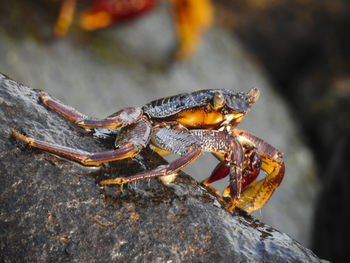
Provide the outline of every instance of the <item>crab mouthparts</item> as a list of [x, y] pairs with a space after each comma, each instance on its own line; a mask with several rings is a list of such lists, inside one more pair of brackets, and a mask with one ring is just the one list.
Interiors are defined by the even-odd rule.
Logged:
[[230, 122], [233, 120], [235, 120], [240, 118], [245, 114], [241, 113], [234, 113], [232, 114], [228, 114], [225, 116], [225, 120], [229, 121]]
[[229, 114], [225, 115], [225, 121], [221, 124], [225, 125], [234, 124], [235, 127], [244, 117], [246, 115], [243, 113], [231, 113], [233, 114]]

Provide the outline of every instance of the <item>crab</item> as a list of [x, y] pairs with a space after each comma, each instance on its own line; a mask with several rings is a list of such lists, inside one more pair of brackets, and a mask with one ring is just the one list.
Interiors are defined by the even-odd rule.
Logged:
[[[236, 207], [251, 213], [263, 207], [283, 179], [285, 168], [282, 153], [266, 142], [250, 133], [236, 128], [259, 96], [259, 90], [255, 88], [246, 93], [223, 89], [202, 90], [155, 100], [141, 107], [131, 107], [123, 109], [104, 119], [96, 119], [90, 118], [44, 93], [40, 94], [41, 101], [48, 107], [75, 124], [86, 129], [96, 129], [100, 128], [121, 129], [115, 143], [115, 149], [99, 152], [89, 152], [59, 145], [35, 139], [24, 135], [13, 130], [12, 135], [32, 146], [76, 161], [85, 165], [95, 165], [127, 158], [131, 158], [140, 153], [141, 150], [149, 145], [151, 149], [163, 155], [171, 153], [180, 154], [179, 158], [168, 164], [160, 166], [155, 169], [128, 176], [104, 180], [98, 183], [102, 186], [111, 185], [121, 185], [134, 181], [150, 178], [160, 177], [171, 182], [179, 170], [193, 162], [203, 152], [213, 153], [220, 161], [209, 177], [202, 182], [206, 186], [229, 175], [229, 185], [222, 193], [223, 199], [227, 201], [226, 209], [231, 210]], [[267, 174], [261, 179], [257, 178], [262, 169]]]

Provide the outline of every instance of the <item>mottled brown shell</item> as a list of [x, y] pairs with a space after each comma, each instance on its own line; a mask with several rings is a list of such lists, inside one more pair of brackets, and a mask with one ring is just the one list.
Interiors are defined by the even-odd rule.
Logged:
[[144, 114], [151, 118], [165, 118], [186, 110], [211, 105], [213, 102], [214, 95], [219, 93], [223, 95], [225, 100], [226, 105], [231, 111], [238, 112], [243, 112], [247, 111], [250, 107], [251, 101], [254, 99], [252, 95], [248, 93], [233, 91], [235, 90], [215, 89], [205, 90], [198, 91], [191, 93], [185, 93], [156, 100], [149, 103], [142, 107]]

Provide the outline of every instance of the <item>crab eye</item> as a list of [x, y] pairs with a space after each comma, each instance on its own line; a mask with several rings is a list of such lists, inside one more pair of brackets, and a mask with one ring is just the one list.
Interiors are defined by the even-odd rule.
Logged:
[[215, 109], [219, 109], [223, 107], [225, 103], [225, 101], [224, 96], [220, 93], [215, 93], [213, 99], [213, 108]]

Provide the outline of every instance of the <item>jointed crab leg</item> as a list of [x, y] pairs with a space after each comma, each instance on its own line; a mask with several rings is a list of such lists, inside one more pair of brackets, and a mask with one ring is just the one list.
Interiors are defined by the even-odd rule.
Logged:
[[191, 163], [200, 155], [202, 151], [201, 147], [201, 143], [199, 139], [195, 136], [191, 134], [186, 130], [176, 130], [164, 128], [155, 128], [153, 132], [152, 139], [152, 143], [157, 147], [161, 147], [166, 150], [177, 153], [181, 155], [181, 157], [167, 165], [161, 166], [153, 170], [139, 173], [131, 176], [123, 177], [101, 181], [100, 185], [122, 184], [130, 182], [144, 179], [171, 175], [175, 173]]
[[72, 21], [77, 0], [63, 0], [63, 1], [59, 15], [54, 28], [54, 32], [57, 37], [61, 37], [65, 36], [70, 25]]
[[213, 130], [191, 130], [191, 133], [195, 135], [201, 139], [202, 143], [202, 150], [206, 152], [210, 152], [220, 154], [223, 158], [223, 165], [225, 165], [227, 169], [227, 173], [222, 177], [221, 169], [215, 169], [211, 176], [203, 183], [207, 184], [208, 180], [214, 180], [215, 181], [222, 178], [229, 174], [230, 178], [230, 184], [229, 184], [231, 196], [235, 198], [239, 198], [242, 188], [241, 184], [242, 180], [242, 171], [244, 158], [243, 154], [243, 150], [241, 144], [237, 140], [237, 139], [226, 132]]
[[[244, 155], [244, 164], [242, 174], [242, 181], [241, 186], [242, 190], [243, 190], [256, 179], [260, 172], [261, 164], [261, 158], [257, 151], [256, 147], [250, 147], [246, 145], [243, 145]], [[210, 177], [203, 181], [203, 184], [208, 185], [229, 175], [230, 171], [230, 166], [229, 162], [225, 161], [223, 154], [214, 153], [221, 161], [216, 167], [213, 171]], [[231, 194], [231, 189], [229, 187], [224, 190], [223, 195], [227, 197], [234, 196], [235, 194]], [[234, 181], [234, 186], [236, 183]], [[233, 187], [234, 189], [237, 187]]]
[[261, 167], [268, 175], [263, 179], [248, 186], [242, 193], [241, 197], [237, 202], [236, 206], [242, 208], [249, 213], [251, 213], [263, 207], [270, 197], [274, 191], [279, 185], [284, 177], [285, 167], [282, 157], [282, 153], [261, 139], [245, 131], [241, 130], [237, 130], [237, 134], [242, 137], [251, 141], [257, 148], [259, 153], [262, 158], [262, 162]]
[[134, 181], [145, 179], [153, 178], [163, 176], [171, 175], [177, 172], [194, 161], [201, 154], [201, 150], [197, 149], [191, 148], [185, 155], [179, 158], [167, 165], [161, 166], [153, 170], [148, 171], [139, 173], [131, 176], [123, 177], [118, 177], [114, 179], [110, 179], [106, 180], [100, 182], [100, 185], [104, 185], [123, 184]]
[[142, 115], [142, 110], [137, 107], [126, 108], [109, 116], [108, 118], [100, 120], [87, 118], [89, 117], [79, 112], [73, 108], [69, 106], [65, 105], [49, 96], [49, 95], [45, 93], [41, 93], [40, 97], [43, 103], [67, 119], [81, 127], [88, 128], [116, 128], [116, 129], [124, 127], [133, 123], [140, 119]]
[[141, 149], [147, 145], [151, 135], [152, 128], [149, 122], [144, 120], [141, 120], [132, 126], [131, 125], [129, 133], [135, 136], [132, 141], [133, 142], [128, 142], [122, 145], [118, 149], [93, 153], [59, 145], [50, 143], [43, 141], [34, 139], [23, 135], [13, 130], [12, 134], [19, 139], [26, 142], [31, 146], [38, 148], [63, 156], [77, 161], [86, 165], [97, 165], [104, 162], [113, 161], [135, 156], [137, 154], [141, 151]]

